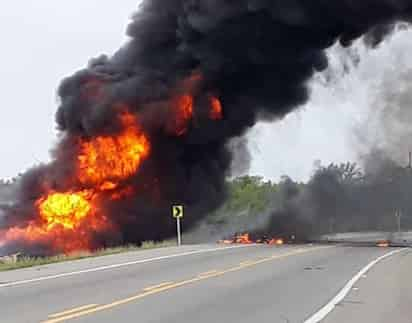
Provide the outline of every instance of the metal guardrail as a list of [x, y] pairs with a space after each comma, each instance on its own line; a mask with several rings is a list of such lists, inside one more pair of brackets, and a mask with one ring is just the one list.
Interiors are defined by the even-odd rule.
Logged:
[[383, 241], [387, 241], [391, 246], [405, 246], [412, 247], [412, 231], [402, 232], [357, 232], [341, 233], [324, 235], [320, 237], [319, 241], [322, 242], [350, 243], [363, 244], [376, 244]]

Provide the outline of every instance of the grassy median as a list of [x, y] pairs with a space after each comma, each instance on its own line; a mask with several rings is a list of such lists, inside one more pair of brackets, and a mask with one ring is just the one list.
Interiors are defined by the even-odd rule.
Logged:
[[15, 261], [10, 261], [0, 262], [0, 271], [4, 271], [25, 268], [42, 265], [62, 262], [66, 261], [83, 259], [109, 255], [117, 254], [134, 251], [168, 247], [176, 245], [176, 241], [168, 241], [160, 242], [146, 241], [148, 242], [143, 242], [141, 246], [131, 245], [124, 246], [112, 248], [104, 249], [93, 252], [83, 251], [75, 253], [68, 255], [59, 255], [48, 257], [36, 257], [24, 256], [20, 257]]

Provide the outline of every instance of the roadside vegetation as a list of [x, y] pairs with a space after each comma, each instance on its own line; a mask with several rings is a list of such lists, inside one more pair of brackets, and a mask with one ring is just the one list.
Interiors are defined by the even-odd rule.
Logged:
[[169, 240], [168, 241], [158, 242], [151, 241], [143, 242], [141, 246], [131, 245], [118, 247], [99, 250], [94, 252], [82, 251], [67, 255], [60, 255], [48, 257], [31, 257], [27, 256], [5, 257], [3, 262], [0, 257], [0, 272], [5, 271], [49, 264], [81, 259], [97, 257], [129, 252], [143, 250], [161, 248], [173, 246], [175, 245], [175, 241]]

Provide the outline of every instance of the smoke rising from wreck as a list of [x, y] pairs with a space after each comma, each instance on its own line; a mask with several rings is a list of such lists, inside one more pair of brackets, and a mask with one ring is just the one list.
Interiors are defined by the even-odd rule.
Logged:
[[[186, 228], [191, 227], [225, 200], [225, 179], [230, 173], [233, 154], [228, 141], [243, 134], [259, 120], [275, 120], [283, 117], [307, 101], [309, 96], [307, 84], [315, 72], [327, 69], [328, 61], [325, 50], [337, 41], [346, 46], [364, 34], [370, 45], [375, 46], [390, 32], [397, 21], [410, 21], [412, 17], [412, 1], [369, 0], [356, 3], [348, 1], [277, 1], [259, 0], [227, 1], [144, 0], [126, 31], [131, 40], [111, 57], [102, 56], [90, 61], [88, 67], [63, 80], [58, 91], [60, 102], [56, 119], [62, 138], [53, 153], [53, 163], [29, 171], [22, 179], [16, 205], [7, 213], [0, 236], [6, 237], [8, 249], [18, 248], [53, 253], [83, 248], [91, 249], [123, 243], [138, 243], [144, 240], [160, 240], [173, 234], [173, 221], [170, 216], [170, 206], [174, 201], [187, 206]], [[82, 198], [90, 202], [92, 209], [87, 217], [74, 217], [80, 222], [75, 230], [61, 224], [61, 215], [73, 218], [74, 212], [65, 205], [46, 227], [42, 215], [45, 207], [57, 199], [59, 193], [67, 194], [77, 206], [83, 205]], [[151, 149], [134, 150], [122, 136], [130, 127], [136, 128], [140, 146], [147, 139]], [[120, 163], [116, 157], [125, 151], [128, 157], [133, 149], [132, 158]], [[136, 166], [130, 171], [123, 172], [131, 160]], [[99, 176], [93, 176], [93, 165], [97, 165]], [[120, 165], [121, 173], [110, 171]], [[56, 204], [67, 201], [67, 195]], [[80, 243], [68, 247], [73, 240]], [[124, 122], [124, 114], [131, 123]], [[91, 147], [85, 156], [85, 147]]]
[[[316, 238], [320, 234], [354, 231], [398, 231], [395, 212], [402, 212], [402, 230], [412, 230], [412, 205], [410, 201], [412, 182], [412, 172], [408, 165], [408, 153], [411, 149], [410, 143], [411, 133], [411, 61], [409, 55], [411, 30], [399, 25], [395, 34], [377, 49], [368, 50], [362, 38], [349, 48], [342, 48], [339, 44], [328, 50], [328, 55], [332, 60], [328, 69], [317, 75], [311, 83], [313, 90], [311, 106], [317, 97], [326, 100], [322, 107], [334, 106], [337, 111], [342, 106], [351, 123], [346, 139], [350, 139], [351, 147], [360, 164], [350, 163], [322, 165], [320, 161], [315, 162], [312, 176], [307, 183], [299, 183], [288, 177], [284, 177], [279, 183], [260, 182], [259, 186], [254, 186], [257, 193], [269, 184], [273, 190], [266, 195], [259, 195], [260, 199], [269, 201], [265, 211], [257, 214], [243, 210], [230, 217], [224, 217], [221, 210], [196, 232], [196, 236], [205, 232], [216, 239], [222, 236], [229, 238], [238, 232], [249, 232], [254, 240], [264, 236], [269, 236], [289, 238], [293, 235], [298, 239]], [[238, 183], [257, 180], [252, 178], [238, 179]], [[224, 208], [239, 202], [239, 199], [232, 199]], [[241, 193], [243, 184], [235, 186]], [[242, 212], [248, 214], [252, 216], [242, 216]], [[251, 198], [251, 205], [257, 201]]]

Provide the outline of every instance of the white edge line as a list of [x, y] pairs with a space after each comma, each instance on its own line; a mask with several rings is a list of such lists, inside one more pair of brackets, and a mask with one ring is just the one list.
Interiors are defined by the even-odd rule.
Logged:
[[139, 260], [123, 263], [104, 266], [98, 267], [82, 270], [64, 273], [53, 275], [46, 276], [30, 279], [10, 282], [4, 284], [0, 284], [0, 289], [2, 288], [9, 287], [26, 284], [38, 282], [60, 278], [83, 274], [113, 269], [130, 266], [134, 265], [167, 259], [198, 254], [220, 251], [238, 248], [243, 248], [247, 247], [256, 246], [256, 244], [252, 244], [248, 245], [239, 245], [227, 247], [221, 247], [208, 249], [198, 250], [187, 252], [157, 257]]
[[357, 281], [364, 275], [374, 266], [386, 258], [387, 258], [402, 251], [406, 250], [406, 247], [401, 249], [392, 251], [378, 258], [371, 262], [366, 266], [359, 272], [344, 286], [342, 290], [324, 306], [318, 311], [309, 318], [304, 321], [304, 323], [317, 323], [324, 319], [330, 312], [332, 312], [336, 305], [341, 302], [350, 291]]

